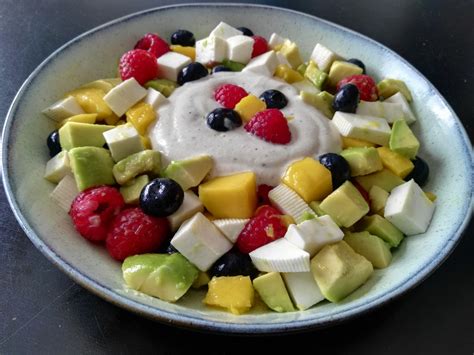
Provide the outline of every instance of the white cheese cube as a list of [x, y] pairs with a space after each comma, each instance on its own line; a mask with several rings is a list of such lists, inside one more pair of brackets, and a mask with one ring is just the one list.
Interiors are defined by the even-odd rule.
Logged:
[[184, 191], [184, 198], [183, 202], [177, 211], [167, 217], [172, 231], [176, 231], [184, 221], [190, 218], [199, 212], [204, 212], [204, 207], [200, 200], [195, 193], [190, 190]]
[[268, 41], [268, 45], [271, 49], [275, 49], [275, 47], [279, 47], [280, 46], [288, 40], [287, 38], [284, 38], [277, 33], [274, 32], [270, 37], [270, 38]]
[[117, 162], [133, 154], [144, 150], [145, 148], [142, 142], [141, 138], [139, 134], [132, 124], [128, 123], [116, 127], [103, 133], [103, 135], [108, 146], [113, 159]]
[[292, 68], [292, 66], [286, 57], [280, 52], [276, 52], [276, 54], [278, 61], [280, 65], [286, 65], [291, 68]]
[[43, 114], [55, 121], [60, 121], [69, 117], [76, 115], [85, 113], [85, 112], [74, 97], [70, 96], [66, 98], [58, 101], [53, 104], [42, 111]]
[[62, 179], [51, 193], [50, 198], [65, 211], [69, 212], [72, 203], [75, 198], [79, 193], [75, 179], [72, 174], [68, 174]]
[[281, 273], [284, 280], [291, 298], [296, 307], [300, 310], [305, 310], [325, 299], [320, 290], [313, 276], [312, 272], [298, 272], [294, 273]]
[[385, 119], [377, 117], [353, 114], [337, 111], [333, 117], [332, 122], [336, 127], [342, 136], [364, 140], [380, 145], [387, 146], [390, 138], [391, 131], [390, 127]]
[[51, 182], [55, 183], [59, 183], [67, 174], [72, 172], [67, 151], [62, 151], [56, 155], [47, 162], [45, 171], [44, 178]]
[[118, 85], [112, 89], [104, 96], [104, 100], [110, 108], [117, 116], [121, 116], [131, 107], [147, 95], [147, 90], [140, 85], [134, 78], [129, 78]]
[[241, 35], [233, 36], [227, 39], [227, 58], [232, 61], [240, 63], [246, 64], [250, 61], [253, 49], [254, 40], [252, 37]]
[[232, 248], [232, 244], [227, 239], [212, 222], [207, 219], [202, 213], [198, 212], [190, 219], [184, 222], [171, 240], [171, 244], [193, 264], [202, 271], [207, 271], [212, 265], [219, 258]]
[[315, 94], [315, 95], [321, 92], [320, 90], [307, 79], [305, 78], [304, 80], [293, 83], [292, 84], [298, 91], [300, 93], [303, 91], [313, 94]]
[[335, 243], [343, 239], [344, 235], [342, 231], [328, 214], [320, 217], [305, 221], [297, 225], [290, 225], [284, 238], [296, 246], [308, 252], [312, 258], [313, 256], [326, 245]]
[[319, 69], [323, 71], [328, 72], [332, 64], [338, 57], [335, 53], [319, 43], [317, 43], [312, 52], [310, 59], [317, 65]]
[[297, 223], [301, 222], [303, 215], [307, 212], [313, 214], [314, 212], [304, 200], [294, 191], [290, 188], [284, 184], [280, 184], [269, 192], [268, 196], [273, 205], [275, 205], [279, 210], [288, 215], [292, 217]]
[[217, 219], [212, 221], [226, 237], [234, 244], [237, 240], [238, 236], [250, 219], [242, 219], [231, 218], [227, 219]]
[[405, 117], [402, 105], [397, 103], [393, 103], [376, 101], [371, 102], [365, 101], [360, 101], [357, 107], [356, 114], [361, 115], [373, 116], [378, 117], [385, 118], [388, 123], [394, 123], [396, 120], [405, 119]]
[[224, 39], [239, 35], [243, 35], [243, 32], [231, 26], [224, 22], [221, 22], [210, 32], [209, 37], [218, 37]]
[[163, 94], [156, 90], [150, 87], [147, 91], [147, 95], [144, 99], [144, 103], [149, 104], [156, 111], [161, 105], [165, 104], [168, 100]]
[[158, 67], [158, 77], [166, 79], [173, 81], [177, 81], [178, 75], [182, 68], [193, 62], [189, 57], [176, 52], [171, 51], [164, 54], [157, 59]]
[[407, 124], [411, 124], [415, 122], [416, 118], [410, 107], [410, 106], [404, 95], [400, 92], [399, 92], [384, 100], [385, 103], [397, 103], [401, 105], [402, 107]]
[[422, 233], [426, 231], [430, 223], [435, 208], [435, 204], [427, 198], [423, 191], [413, 179], [403, 184], [398, 186], [392, 190], [386, 202], [384, 216], [388, 220], [406, 235], [412, 235]]
[[280, 238], [253, 251], [249, 254], [255, 266], [259, 271], [268, 272], [305, 272], [310, 271], [310, 257], [308, 253], [295, 246], [284, 238]]
[[276, 69], [279, 64], [278, 59], [274, 51], [269, 51], [252, 59], [242, 71], [246, 72], [250, 72], [271, 77], [275, 72]]
[[209, 37], [196, 42], [196, 61], [206, 65], [218, 62], [222, 62], [225, 58], [227, 53], [227, 42], [223, 39], [219, 37]]

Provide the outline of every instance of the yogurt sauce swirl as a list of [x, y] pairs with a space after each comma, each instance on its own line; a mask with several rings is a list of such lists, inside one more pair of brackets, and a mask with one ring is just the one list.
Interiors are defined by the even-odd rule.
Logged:
[[[170, 97], [168, 102], [157, 109], [157, 121], [150, 127], [149, 134], [153, 149], [162, 153], [162, 163], [165, 167], [170, 161], [185, 159], [198, 155], [207, 154], [214, 158], [214, 167], [209, 177], [229, 175], [237, 172], [252, 171], [257, 175], [257, 184], [277, 185], [289, 164], [305, 157], [316, 157], [327, 152], [339, 153], [341, 149], [341, 142], [339, 134], [329, 119], [316, 109], [302, 101], [294, 87], [280, 80], [247, 72], [220, 72], [186, 84], [176, 89]], [[227, 132], [218, 132], [207, 126], [205, 119], [208, 113], [221, 106], [213, 97], [214, 90], [222, 84], [234, 84], [242, 87], [249, 93], [258, 97], [266, 90], [275, 89], [285, 93], [289, 104], [281, 110], [286, 117], [293, 117], [289, 121], [291, 136], [291, 143], [284, 145], [269, 143], [246, 132], [243, 126]]]

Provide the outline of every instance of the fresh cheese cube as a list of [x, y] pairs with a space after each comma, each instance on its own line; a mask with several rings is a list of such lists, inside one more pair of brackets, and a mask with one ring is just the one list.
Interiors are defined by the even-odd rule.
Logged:
[[274, 49], [282, 46], [286, 39], [282, 37], [276, 33], [272, 33], [272, 34], [269, 39], [268, 44], [271, 49]]
[[147, 95], [148, 91], [139, 84], [133, 77], [122, 82], [118, 85], [112, 89], [104, 96], [104, 100], [110, 108], [117, 116], [121, 116], [130, 108], [136, 103], [142, 99]]
[[61, 207], [64, 211], [69, 212], [72, 203], [75, 198], [79, 193], [76, 183], [75, 179], [72, 174], [68, 174], [62, 179], [51, 193], [50, 197], [57, 205]]
[[253, 49], [254, 39], [251, 37], [242, 35], [238, 35], [227, 38], [227, 58], [232, 61], [240, 63], [246, 64], [250, 61]]
[[143, 99], [144, 103], [148, 104], [156, 111], [161, 105], [165, 104], [168, 100], [163, 94], [156, 90], [150, 87], [147, 91], [147, 96]]
[[157, 59], [158, 67], [159, 68], [158, 77], [173, 81], [177, 81], [178, 74], [184, 67], [193, 61], [188, 57], [179, 53], [170, 51], [164, 54]]
[[44, 178], [53, 183], [59, 183], [67, 174], [72, 172], [70, 165], [67, 151], [63, 150], [52, 158], [47, 162], [45, 171]]
[[300, 310], [305, 310], [318, 303], [324, 300], [325, 298], [322, 294], [311, 272], [296, 272], [292, 273], [281, 273], [284, 280], [291, 298], [296, 307]]
[[132, 124], [128, 123], [116, 127], [103, 133], [103, 135], [108, 146], [113, 159], [117, 162], [135, 153], [145, 150], [145, 148], [143, 144], [140, 136], [138, 132]]
[[297, 225], [292, 224], [290, 225], [284, 238], [296, 246], [308, 252], [312, 258], [318, 251], [324, 247], [325, 245], [335, 243], [343, 239], [344, 235], [342, 231], [328, 214], [323, 216], [305, 221]]
[[301, 222], [305, 213], [313, 213], [312, 209], [309, 206], [297, 193], [290, 188], [284, 184], [280, 184], [269, 192], [269, 198], [272, 204], [285, 214], [290, 216], [297, 222]]
[[310, 255], [305, 251], [297, 247], [285, 239], [283, 237], [252, 251], [249, 255], [258, 271], [269, 272], [306, 272], [310, 271]]
[[210, 37], [203, 39], [196, 42], [196, 61], [206, 65], [218, 62], [222, 62], [225, 58], [227, 53], [227, 43], [225, 39], [218, 37]]
[[310, 93], [316, 95], [320, 93], [321, 91], [313, 84], [307, 79], [305, 77], [305, 79], [291, 84], [297, 89], [299, 93], [303, 92]]
[[204, 207], [200, 200], [195, 193], [190, 190], [184, 191], [184, 198], [183, 202], [177, 211], [167, 217], [172, 231], [176, 231], [184, 221], [190, 218], [199, 212], [204, 212]]
[[338, 57], [335, 53], [319, 43], [317, 43], [312, 52], [310, 59], [317, 64], [318, 69], [325, 72], [328, 72], [332, 64]]
[[386, 202], [384, 216], [390, 222], [406, 235], [412, 235], [422, 233], [426, 231], [431, 220], [435, 208], [435, 204], [429, 200], [423, 191], [413, 179], [394, 188], [391, 192]]
[[42, 111], [43, 114], [55, 121], [59, 122], [67, 118], [75, 115], [84, 114], [85, 112], [81, 107], [77, 101], [72, 95], [68, 97], [58, 101], [53, 104]]
[[333, 117], [332, 122], [336, 127], [342, 136], [359, 139], [374, 143], [379, 145], [383, 145], [387, 146], [390, 138], [391, 131], [390, 127], [385, 119], [377, 117], [360, 115], [338, 111], [337, 111]]
[[378, 117], [385, 118], [389, 124], [396, 122], [396, 120], [405, 119], [405, 116], [403, 108], [401, 104], [397, 103], [384, 102], [376, 101], [371, 102], [362, 100], [359, 103], [356, 110], [356, 114], [361, 115], [373, 116]]
[[250, 219], [237, 219], [232, 218], [228, 219], [217, 219], [212, 221], [219, 229], [232, 243], [236, 242], [239, 235], [243, 229]]
[[202, 271], [207, 271], [212, 265], [219, 258], [232, 248], [232, 244], [227, 239], [212, 222], [207, 219], [202, 213], [198, 212], [190, 219], [184, 222], [171, 240], [171, 244], [174, 247], [193, 264]]
[[231, 26], [224, 22], [221, 22], [210, 32], [209, 37], [219, 37], [225, 39], [227, 39], [231, 37], [239, 35], [243, 35], [243, 32]]
[[277, 50], [276, 54], [279, 64], [285, 65], [289, 67], [291, 67], [291, 65], [287, 58], [280, 52], [278, 51]]
[[406, 120], [407, 124], [411, 124], [415, 122], [416, 118], [410, 107], [410, 106], [407, 100], [404, 95], [400, 92], [397, 93], [384, 100], [385, 103], [397, 103], [401, 105], [404, 113], [404, 119]]
[[277, 56], [274, 51], [269, 51], [256, 57], [252, 59], [242, 71], [245, 72], [250, 72], [262, 75], [269, 76], [273, 76], [279, 63]]

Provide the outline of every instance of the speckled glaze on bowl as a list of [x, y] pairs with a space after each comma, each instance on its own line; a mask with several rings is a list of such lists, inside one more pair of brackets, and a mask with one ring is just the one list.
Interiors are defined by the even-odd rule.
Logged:
[[[458, 118], [438, 92], [421, 74], [402, 58], [378, 43], [352, 31], [309, 15], [273, 7], [233, 4], [193, 4], [157, 8], [138, 13], [104, 24], [70, 41], [47, 58], [27, 79], [14, 99], [6, 120], [3, 133], [2, 159], [4, 184], [10, 204], [20, 224], [36, 247], [75, 281], [106, 300], [132, 311], [165, 323], [195, 329], [245, 334], [281, 333], [313, 329], [340, 322], [374, 308], [402, 294], [419, 283], [441, 264], [454, 248], [472, 213], [472, 146]], [[120, 264], [112, 260], [104, 249], [88, 243], [75, 232], [67, 215], [47, 197], [54, 186], [42, 178], [48, 156], [45, 139], [54, 126], [53, 122], [42, 116], [40, 111], [70, 90], [86, 82], [115, 75], [117, 59], [125, 51], [131, 48], [144, 32], [157, 31], [166, 38], [177, 28], [186, 28], [194, 32], [197, 38], [202, 38], [221, 20], [231, 24], [247, 26], [257, 33], [267, 37], [274, 31], [298, 41], [303, 57], [307, 59], [316, 41], [325, 44], [343, 56], [361, 58], [376, 78], [392, 77], [404, 80], [411, 89], [414, 97], [413, 108], [419, 120], [413, 127], [422, 144], [420, 155], [430, 163], [432, 174], [426, 189], [438, 195], [437, 206], [431, 226], [425, 234], [408, 237], [395, 252], [392, 264], [387, 269], [377, 270], [367, 283], [339, 304], [323, 303], [307, 311], [281, 314], [266, 312], [261, 307], [246, 315], [238, 316], [205, 307], [202, 303], [203, 292], [192, 291], [176, 304], [171, 304], [127, 290], [122, 283]], [[274, 18], [278, 18], [278, 29], [274, 25]]]

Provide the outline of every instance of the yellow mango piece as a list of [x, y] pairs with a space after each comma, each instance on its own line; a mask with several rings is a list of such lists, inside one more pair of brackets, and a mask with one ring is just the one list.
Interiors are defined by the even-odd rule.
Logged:
[[151, 142], [148, 136], [140, 136], [140, 138], [144, 147], [146, 148], [144, 149], [152, 149]]
[[246, 312], [251, 309], [254, 303], [254, 289], [251, 280], [249, 276], [225, 276], [223, 277], [213, 277], [208, 284], [208, 291], [203, 301], [207, 305], [225, 308], [234, 314], [238, 315]]
[[402, 155], [392, 151], [386, 147], [379, 147], [377, 149], [380, 157], [382, 161], [383, 166], [388, 169], [392, 172], [399, 177], [403, 179], [414, 169], [414, 165], [412, 161]]
[[288, 40], [285, 40], [285, 41], [282, 45], [278, 50], [287, 60], [294, 69], [295, 69], [302, 64], [303, 64], [299, 51], [299, 49], [295, 42], [292, 42]]
[[120, 119], [116, 114], [112, 112], [112, 114], [104, 119], [105, 123], [109, 125], [117, 125], [120, 120]]
[[256, 208], [257, 201], [256, 186], [256, 175], [252, 172], [244, 172], [237, 174], [215, 178], [199, 185], [199, 198], [207, 210], [216, 218], [248, 218], [252, 217]]
[[139, 134], [143, 136], [146, 134], [148, 126], [156, 119], [156, 115], [151, 105], [141, 102], [140, 102], [129, 109], [126, 113], [127, 122], [131, 123], [139, 133]]
[[92, 114], [83, 114], [75, 115], [63, 120], [56, 125], [58, 129], [64, 125], [69, 122], [73, 122], [86, 123], [92, 124], [96, 123], [97, 116], [98, 115], [94, 113]]
[[101, 121], [110, 116], [114, 115], [112, 111], [103, 99], [106, 93], [102, 90], [97, 88], [84, 88], [75, 90], [67, 94], [66, 96], [71, 96], [75, 97], [79, 104], [86, 113], [97, 113], [97, 120]]
[[434, 202], [437, 198], [437, 197], [434, 193], [430, 192], [425, 192], [426, 197], [431, 201]]
[[120, 121], [116, 122], [117, 127], [118, 125], [122, 125], [128, 123], [124, 120], [118, 120]]
[[195, 61], [196, 53], [195, 47], [176, 45], [171, 45], [170, 47], [171, 51], [184, 55], [188, 57], [193, 61]]
[[357, 139], [348, 137], [341, 136], [342, 144], [343, 145], [343, 149], [354, 147], [374, 147], [377, 145], [376, 144], [362, 140]]
[[253, 95], [249, 95], [240, 100], [240, 101], [235, 107], [234, 109], [240, 116], [243, 122], [243, 123], [247, 123], [252, 119], [255, 114], [266, 109], [266, 103], [261, 100], [257, 97]]
[[330, 171], [316, 160], [308, 157], [293, 163], [288, 167], [281, 181], [296, 192], [308, 203], [312, 201], [321, 201], [332, 192], [332, 179]]
[[289, 67], [289, 66], [285, 64], [281, 64], [277, 66], [274, 76], [278, 77], [290, 84], [304, 80], [304, 77], [297, 71]]

